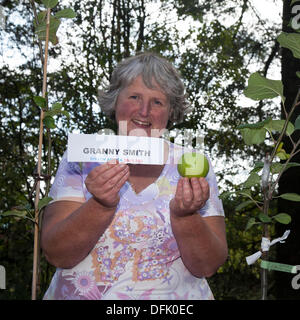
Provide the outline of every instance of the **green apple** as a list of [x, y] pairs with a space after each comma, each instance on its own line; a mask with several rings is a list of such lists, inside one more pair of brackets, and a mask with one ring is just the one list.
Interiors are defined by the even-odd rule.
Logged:
[[178, 165], [177, 164], [178, 171], [181, 176], [190, 178], [193, 177], [204, 177], [208, 174], [209, 168], [209, 164], [207, 159], [204, 155], [199, 153], [192, 152], [190, 153], [184, 153], [179, 160]]

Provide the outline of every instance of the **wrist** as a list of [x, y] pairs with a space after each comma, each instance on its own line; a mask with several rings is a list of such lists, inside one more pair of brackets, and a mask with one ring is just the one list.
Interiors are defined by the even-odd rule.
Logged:
[[183, 211], [177, 210], [170, 210], [170, 217], [174, 219], [180, 219], [178, 220], [191, 217], [197, 215], [197, 212], [192, 210]]
[[98, 198], [93, 195], [91, 199], [92, 199], [94, 203], [97, 203], [95, 204], [102, 206], [100, 207], [106, 210], [111, 210], [115, 211], [117, 207], [117, 204], [114, 205], [102, 203], [104, 202], [102, 201]]

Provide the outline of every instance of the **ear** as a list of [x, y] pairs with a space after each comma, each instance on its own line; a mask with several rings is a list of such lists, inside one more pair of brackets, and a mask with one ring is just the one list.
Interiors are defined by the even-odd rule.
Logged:
[[169, 114], [169, 118], [168, 116], [169, 120], [169, 121], [173, 122], [174, 110], [175, 109], [171, 106], [170, 105]]
[[174, 109], [171, 107], [170, 107], [168, 120], [167, 124], [166, 128], [167, 126], [167, 130], [168, 129], [173, 126], [174, 118]]
[[110, 115], [110, 119], [114, 122], [116, 122], [116, 113], [114, 109]]

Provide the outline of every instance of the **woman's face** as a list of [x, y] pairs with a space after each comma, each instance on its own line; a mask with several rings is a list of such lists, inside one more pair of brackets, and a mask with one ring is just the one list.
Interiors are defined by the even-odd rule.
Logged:
[[144, 83], [141, 76], [138, 76], [131, 84], [120, 92], [116, 105], [116, 120], [119, 126], [119, 134], [124, 135], [156, 137], [161, 136], [168, 123], [170, 106], [167, 98], [158, 85], [157, 85], [152, 89], [148, 88]]

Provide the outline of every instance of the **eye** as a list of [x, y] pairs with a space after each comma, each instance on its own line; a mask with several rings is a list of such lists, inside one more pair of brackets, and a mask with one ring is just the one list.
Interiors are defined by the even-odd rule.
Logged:
[[162, 106], [163, 105], [161, 101], [156, 99], [154, 101], [155, 105]]
[[130, 99], [137, 100], [138, 98], [138, 96], [136, 95], [132, 95], [128, 98]]

